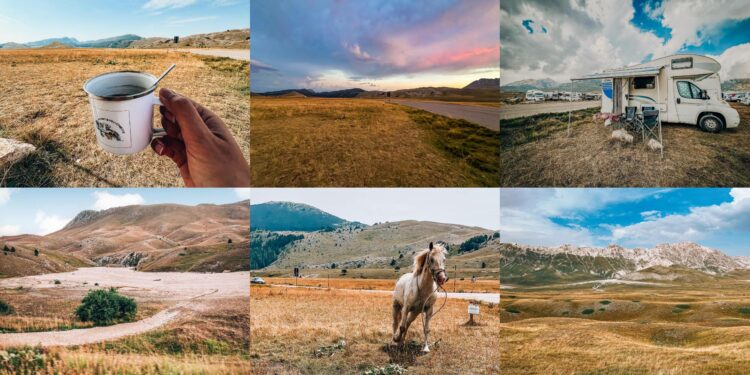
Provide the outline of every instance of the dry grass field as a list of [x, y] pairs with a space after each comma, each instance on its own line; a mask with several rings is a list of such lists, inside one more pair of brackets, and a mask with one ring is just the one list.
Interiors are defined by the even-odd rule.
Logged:
[[[434, 374], [437, 368], [443, 374], [499, 374], [498, 321], [498, 306], [483, 305], [479, 326], [469, 327], [463, 325], [467, 320], [467, 301], [449, 300], [444, 309], [433, 318], [431, 325], [431, 341], [440, 341], [432, 346], [430, 354], [422, 355], [419, 345], [407, 344], [403, 350], [390, 349], [388, 345], [391, 339], [391, 296], [352, 291], [252, 286], [251, 291], [251, 357], [253, 374], [355, 374], [396, 365], [406, 368], [409, 374]], [[419, 318], [409, 329], [406, 342], [423, 340]], [[343, 340], [345, 345], [338, 344]]]
[[[222, 117], [245, 153], [249, 154], [249, 113], [248, 62], [158, 50], [144, 50], [48, 49], [44, 50], [16, 50], [0, 52], [0, 85], [3, 89], [3, 96], [0, 100], [0, 137], [14, 138], [35, 145], [37, 152], [0, 172], [0, 186], [67, 186], [71, 187], [128, 186], [182, 186], [183, 182], [171, 159], [158, 157], [149, 149], [137, 155], [127, 156], [111, 155], [97, 146], [87, 95], [81, 88], [86, 80], [101, 73], [123, 70], [145, 71], [157, 76], [173, 62], [178, 66], [160, 85], [181, 93], [204, 105]], [[158, 111], [155, 116], [156, 126], [160, 126]]]
[[501, 324], [500, 333], [501, 365], [504, 373], [548, 374], [738, 374], [750, 372], [750, 358], [747, 354], [750, 347], [750, 294], [747, 280], [738, 278], [709, 283], [643, 287], [627, 286], [608, 286], [597, 291], [588, 286], [570, 287], [547, 287], [539, 289], [512, 289], [501, 293]]
[[259, 187], [290, 186], [300, 187], [315, 186], [377, 187], [396, 186], [498, 186], [499, 144], [497, 133], [462, 120], [455, 120], [388, 103], [382, 100], [358, 99], [290, 98], [266, 98], [253, 96], [252, 101], [252, 137], [251, 144], [252, 184]]
[[[249, 346], [249, 322], [247, 298], [224, 298], [214, 300], [161, 328], [140, 335], [127, 337], [114, 341], [74, 347], [32, 348], [0, 348], [0, 374], [11, 373], [64, 374], [244, 374], [250, 373]], [[57, 307], [44, 303], [42, 310], [47, 314], [63, 311], [65, 306]], [[16, 359], [3, 358], [2, 352], [19, 355]], [[144, 301], [139, 301], [142, 310]], [[37, 303], [44, 300], [36, 299]]]
[[[338, 289], [371, 290], [393, 290], [396, 280], [394, 279], [354, 279], [340, 278], [343, 276], [332, 276], [332, 279], [320, 278], [301, 278], [277, 277], [265, 278], [266, 284], [285, 285], [294, 285], [312, 287], [318, 287]], [[491, 280], [477, 280], [475, 284], [468, 280], [456, 280], [452, 279], [443, 287], [450, 292], [454, 292], [454, 280], [455, 282], [455, 292], [475, 292], [479, 293], [486, 292], [499, 292], [499, 283], [497, 279]]]
[[526, 186], [597, 186], [608, 187], [617, 186], [636, 187], [659, 186], [728, 187], [750, 185], [750, 107], [739, 104], [732, 104], [739, 112], [742, 119], [739, 128], [725, 130], [718, 134], [702, 132], [697, 126], [667, 124], [663, 125], [664, 159], [660, 159], [660, 153], [649, 151], [639, 137], [632, 145], [624, 145], [610, 140], [612, 129], [591, 120], [592, 116], [599, 109], [593, 109], [574, 112], [571, 134], [567, 136], [568, 113], [546, 114], [510, 120], [501, 121], [501, 186], [507, 187]]

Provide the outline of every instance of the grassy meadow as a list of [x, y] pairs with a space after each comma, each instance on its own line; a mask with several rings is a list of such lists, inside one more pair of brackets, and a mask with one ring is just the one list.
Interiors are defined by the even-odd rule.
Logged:
[[718, 134], [703, 132], [696, 126], [673, 124], [663, 124], [664, 159], [656, 152], [650, 151], [637, 135], [634, 144], [626, 145], [610, 140], [612, 128], [603, 126], [601, 121], [593, 121], [592, 117], [599, 109], [591, 109], [573, 112], [570, 137], [567, 133], [568, 113], [544, 114], [502, 121], [500, 133], [501, 143], [501, 187], [534, 186], [566, 186], [637, 187], [660, 186], [729, 187], [750, 185], [750, 107], [739, 104], [732, 105], [740, 113], [741, 122], [738, 128], [725, 130]]
[[[124, 70], [145, 71], [157, 76], [172, 63], [177, 63], [177, 68], [161, 82], [160, 87], [167, 87], [187, 96], [212, 110], [225, 121], [245, 154], [249, 154], [249, 113], [248, 62], [159, 50], [87, 49], [38, 49], [0, 51], [0, 85], [4, 90], [0, 105], [0, 137], [12, 138], [35, 145], [38, 151], [28, 157], [0, 171], [0, 186], [69, 187], [184, 186], [173, 161], [159, 157], [149, 149], [136, 155], [120, 156], [107, 153], [97, 146], [88, 98], [82, 88], [85, 81], [102, 73]], [[156, 111], [155, 126], [160, 128], [159, 115]]]
[[750, 360], [747, 354], [750, 343], [750, 294], [747, 288], [747, 279], [722, 279], [713, 283], [665, 283], [659, 286], [636, 286], [614, 285], [592, 289], [592, 284], [574, 286], [550, 286], [535, 288], [512, 288], [501, 293], [501, 317], [500, 340], [502, 367], [504, 373], [548, 374], [737, 374], [750, 372]]
[[[264, 286], [251, 286], [251, 357], [254, 374], [358, 374], [370, 371], [405, 369], [408, 374], [435, 374], [435, 368], [446, 374], [497, 374], [500, 370], [498, 306], [483, 304], [478, 326], [463, 326], [468, 319], [467, 310], [468, 301], [449, 300], [443, 309], [432, 319], [430, 341], [438, 343], [431, 346], [431, 352], [425, 355], [420, 352], [423, 338], [421, 319], [417, 319], [411, 326], [406, 337], [407, 345], [401, 350], [390, 348], [392, 319], [391, 312], [392, 299], [391, 295], [331, 289], [287, 288]], [[436, 304], [438, 308], [443, 302], [441, 297]]]
[[477, 125], [373, 99], [274, 98], [253, 96], [251, 117], [252, 127], [251, 152], [253, 186], [264, 187], [286, 186], [307, 187], [311, 186], [382, 187], [497, 186], [499, 171], [499, 141], [497, 133]]

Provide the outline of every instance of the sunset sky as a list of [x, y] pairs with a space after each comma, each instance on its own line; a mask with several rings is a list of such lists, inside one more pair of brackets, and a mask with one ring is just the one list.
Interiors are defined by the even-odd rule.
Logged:
[[274, 1], [255, 1], [251, 3], [252, 69], [251, 86], [254, 93], [286, 89], [306, 88], [323, 91], [358, 87], [367, 90], [387, 90], [431, 86], [463, 87], [478, 78], [499, 78], [499, 0], [375, 0], [365, 1], [343, 0], [316, 0], [310, 1], [278, 0]]

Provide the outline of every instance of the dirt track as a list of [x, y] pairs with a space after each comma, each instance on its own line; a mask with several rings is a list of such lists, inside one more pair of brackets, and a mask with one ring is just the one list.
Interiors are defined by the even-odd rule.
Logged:
[[535, 115], [545, 113], [559, 113], [584, 109], [600, 106], [602, 102], [598, 101], [583, 101], [577, 102], [556, 101], [552, 102], [530, 103], [523, 104], [505, 105], [500, 108], [500, 120], [504, 120]]
[[[488, 303], [499, 303], [500, 297], [498, 293], [458, 293], [448, 292], [448, 299], [476, 300]], [[344, 291], [364, 293], [388, 294], [392, 294], [392, 291], [382, 290], [373, 290], [351, 289], [335, 289], [340, 291]], [[327, 289], [322, 287], [304, 286], [299, 286], [280, 284], [271, 284], [271, 286], [276, 287], [298, 288], [321, 289]], [[438, 297], [443, 299], [444, 293], [442, 292], [438, 292]]]
[[461, 119], [489, 128], [489, 129], [499, 131], [499, 108], [450, 103], [393, 99], [392, 102], [423, 110], [440, 115], [452, 118]]
[[226, 57], [238, 60], [250, 61], [250, 54], [249, 50], [233, 49], [189, 49], [185, 51], [195, 54], [204, 55], [219, 57]]
[[[97, 282], [101, 288], [117, 288], [122, 294], [166, 301], [174, 301], [174, 305], [148, 318], [139, 321], [106, 327], [98, 327], [65, 331], [0, 334], [0, 345], [16, 346], [21, 345], [62, 346], [81, 345], [111, 340], [146, 332], [164, 325], [190, 310], [199, 309], [210, 299], [247, 296], [249, 292], [249, 272], [244, 272], [213, 274], [191, 273], [153, 273], [139, 272], [124, 268], [95, 267], [79, 269], [73, 272], [41, 275], [0, 280], [0, 288], [16, 288], [22, 286], [28, 289], [55, 288], [88, 290]], [[56, 285], [54, 280], [59, 280], [62, 284]]]

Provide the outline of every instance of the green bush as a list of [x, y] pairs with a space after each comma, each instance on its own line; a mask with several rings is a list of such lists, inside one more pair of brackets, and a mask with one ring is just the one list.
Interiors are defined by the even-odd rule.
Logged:
[[511, 306], [507, 307], [506, 306], [505, 310], [510, 313], [516, 314], [521, 313], [521, 311], [513, 307], [509, 307]]
[[594, 313], [594, 310], [592, 309], [586, 309], [581, 312], [584, 315], [589, 315]]
[[0, 300], [0, 315], [9, 315], [14, 313], [14, 311], [13, 307], [8, 304], [4, 301]]
[[683, 309], [690, 309], [691, 307], [691, 305], [687, 304], [679, 304], [675, 306], [676, 308]]
[[748, 315], [750, 314], [750, 307], [742, 307], [738, 309], [741, 314]]
[[92, 322], [98, 326], [115, 324], [115, 323], [132, 321], [135, 317], [137, 312], [137, 305], [134, 299], [119, 294], [114, 288], [107, 290], [102, 289], [90, 291], [82, 301], [81, 305], [76, 310], [76, 315], [78, 319], [84, 322]]
[[599, 303], [603, 305], [607, 305], [611, 303], [611, 301], [607, 300], [603, 300], [599, 302]]
[[55, 363], [59, 361], [59, 355], [44, 352], [42, 348], [36, 347], [34, 348], [25, 347], [21, 348], [16, 348], [0, 349], [0, 373], [5, 374], [29, 374], [46, 373], [44, 368], [54, 367]]

